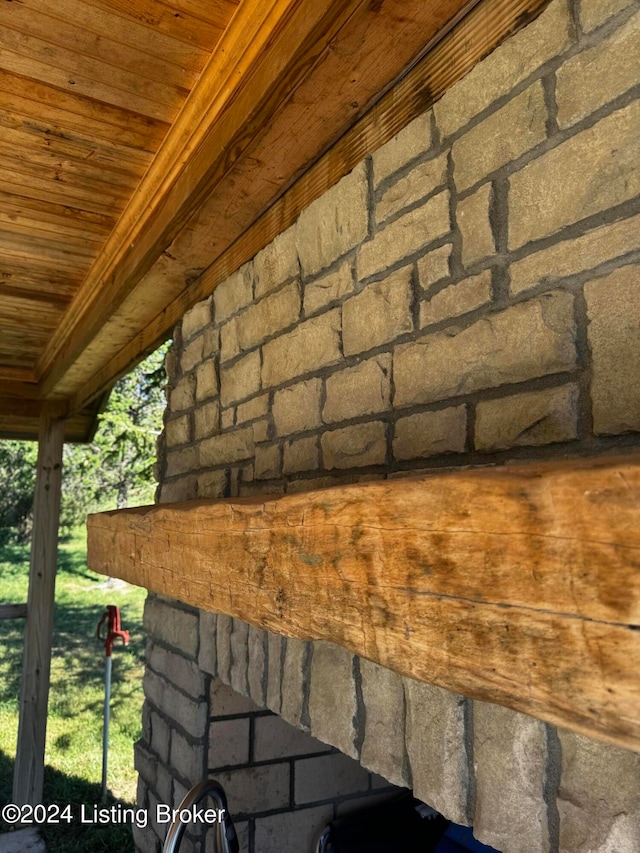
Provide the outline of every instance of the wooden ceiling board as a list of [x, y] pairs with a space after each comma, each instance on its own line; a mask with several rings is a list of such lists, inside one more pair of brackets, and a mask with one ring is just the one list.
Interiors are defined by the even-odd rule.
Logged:
[[79, 210], [37, 199], [33, 199], [5, 192], [0, 189], [0, 226], [6, 221], [44, 232], [52, 232], [70, 236], [80, 236], [85, 235], [88, 242], [102, 242], [115, 223], [113, 218], [101, 213], [97, 214], [92, 212]]

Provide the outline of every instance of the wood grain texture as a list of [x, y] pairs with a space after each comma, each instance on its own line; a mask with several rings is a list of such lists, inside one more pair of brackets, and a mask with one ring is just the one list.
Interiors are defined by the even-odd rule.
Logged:
[[0, 604], [0, 620], [5, 620], [21, 618], [26, 618], [27, 614], [27, 604]]
[[25, 630], [25, 642], [21, 682], [19, 727], [13, 786], [13, 803], [42, 803], [45, 743], [54, 609], [55, 582], [57, 567], [57, 547], [61, 486], [64, 421], [47, 419], [41, 421], [33, 518], [28, 601], [28, 615]]
[[92, 515], [88, 522], [89, 567], [199, 607], [230, 615], [285, 636], [332, 641], [399, 673], [479, 699], [496, 702], [599, 739], [633, 749], [640, 749], [640, 681], [636, 675], [640, 650], [640, 457], [435, 472], [431, 477], [349, 486], [281, 497], [186, 503]]

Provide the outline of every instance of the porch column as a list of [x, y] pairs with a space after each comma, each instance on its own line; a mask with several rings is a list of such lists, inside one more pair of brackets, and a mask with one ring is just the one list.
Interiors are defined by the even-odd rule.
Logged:
[[44, 761], [53, 623], [55, 585], [64, 433], [64, 421], [44, 417], [40, 425], [36, 484], [35, 488], [28, 599], [20, 699], [20, 713], [17, 748], [13, 784], [13, 801], [18, 804], [42, 802]]

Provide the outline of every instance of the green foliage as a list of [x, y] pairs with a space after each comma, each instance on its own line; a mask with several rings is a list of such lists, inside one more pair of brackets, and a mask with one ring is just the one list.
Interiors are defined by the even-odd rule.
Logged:
[[[167, 345], [152, 354], [133, 371], [118, 381], [111, 394], [106, 410], [99, 417], [99, 425], [93, 442], [88, 445], [66, 445], [64, 449], [61, 512], [61, 528], [68, 530], [83, 522], [87, 513], [95, 509], [122, 508], [133, 501], [148, 502], [153, 501], [153, 469], [156, 439], [161, 429], [164, 406], [163, 386], [165, 382], [164, 361]], [[0, 542], [25, 541], [30, 531], [37, 453], [36, 442], [0, 441], [0, 481], [4, 484], [0, 494]]]

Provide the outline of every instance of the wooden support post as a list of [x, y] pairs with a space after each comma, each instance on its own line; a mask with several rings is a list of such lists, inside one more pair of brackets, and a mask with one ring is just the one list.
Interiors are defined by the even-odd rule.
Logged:
[[42, 802], [43, 790], [44, 759], [53, 623], [55, 585], [64, 431], [64, 421], [43, 418], [40, 429], [36, 485], [35, 489], [25, 643], [21, 684], [19, 730], [13, 784], [13, 802], [20, 805], [28, 803], [35, 804]]

